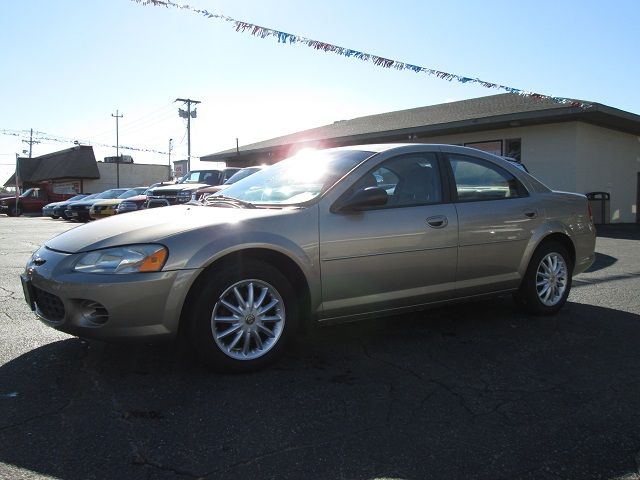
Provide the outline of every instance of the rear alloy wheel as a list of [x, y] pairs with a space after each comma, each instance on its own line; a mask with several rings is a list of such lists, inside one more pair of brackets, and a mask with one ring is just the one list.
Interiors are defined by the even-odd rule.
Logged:
[[540, 245], [533, 255], [516, 299], [531, 313], [539, 315], [548, 315], [556, 313], [565, 304], [571, 288], [572, 278], [571, 273], [573, 268], [567, 250], [561, 243], [551, 242]]
[[246, 261], [240, 266], [229, 266], [211, 274], [199, 288], [200, 293], [195, 303], [189, 326], [191, 341], [205, 364], [213, 369], [230, 372], [246, 372], [263, 368], [281, 355], [297, 324], [297, 311], [294, 291], [284, 276], [277, 269], [258, 261]]
[[22, 214], [22, 210], [18, 207], [14, 206], [15, 207], [10, 207], [8, 215], [12, 217], [17, 217], [21, 215]]

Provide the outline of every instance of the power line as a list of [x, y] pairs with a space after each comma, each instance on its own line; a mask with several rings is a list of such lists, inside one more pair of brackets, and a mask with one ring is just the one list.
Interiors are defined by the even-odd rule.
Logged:
[[[89, 141], [85, 142], [78, 142], [78, 137], [74, 138], [70, 138], [38, 131], [34, 131], [34, 135], [41, 143], [51, 145], [57, 143], [93, 146], [108, 148], [116, 148], [116, 145], [98, 142]], [[125, 145], [119, 145], [119, 149], [131, 151], [135, 151], [145, 153], [154, 153], [163, 155], [167, 155], [167, 150], [158, 150], [150, 148], [144, 148], [139, 146]], [[9, 132], [17, 132], [12, 130], [0, 129], [0, 135], [20, 136], [20, 134], [8, 133]], [[192, 158], [200, 158], [200, 157], [192, 154]]]

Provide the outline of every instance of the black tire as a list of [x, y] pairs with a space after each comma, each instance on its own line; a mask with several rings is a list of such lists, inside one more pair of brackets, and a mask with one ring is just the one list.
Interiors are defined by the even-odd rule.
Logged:
[[[516, 302], [530, 313], [537, 315], [552, 315], [558, 312], [565, 304], [571, 288], [573, 265], [568, 251], [560, 242], [549, 241], [540, 245], [533, 254], [519, 290], [514, 296]], [[550, 268], [555, 260], [557, 267]], [[538, 286], [539, 282], [546, 282]]]
[[14, 206], [15, 207], [10, 207], [8, 214], [11, 217], [18, 217], [22, 214], [22, 210], [18, 207]]
[[49, 216], [53, 219], [57, 219], [60, 218], [60, 217], [56, 215], [53, 215]]
[[[283, 274], [269, 264], [254, 259], [227, 265], [208, 273], [206, 279], [196, 285], [195, 300], [188, 319], [187, 332], [191, 343], [205, 365], [217, 371], [232, 373], [242, 373], [262, 369], [280, 357], [296, 331], [299, 321], [299, 313], [294, 290]], [[253, 298], [254, 307], [239, 312], [241, 305], [232, 287], [237, 288], [241, 298]], [[220, 335], [230, 331], [224, 338], [215, 339], [214, 330]], [[261, 313], [260, 309], [275, 302], [274, 306]], [[257, 304], [265, 290], [268, 290], [261, 302]], [[237, 307], [235, 312], [225, 305]], [[253, 297], [248, 296], [251, 288]], [[247, 345], [244, 351], [239, 347]], [[273, 335], [268, 337], [267, 330]], [[277, 322], [271, 318], [280, 318]]]

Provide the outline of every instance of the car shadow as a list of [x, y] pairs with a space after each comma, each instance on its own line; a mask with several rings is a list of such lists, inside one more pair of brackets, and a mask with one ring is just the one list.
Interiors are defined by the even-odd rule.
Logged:
[[555, 317], [532, 317], [519, 312], [508, 298], [429, 310], [424, 312], [314, 330], [295, 340], [289, 353], [272, 368], [246, 375], [221, 375], [204, 370], [190, 354], [179, 354], [174, 346], [114, 345], [70, 339], [39, 347], [0, 367], [0, 477], [5, 464], [21, 479], [31, 472], [69, 480], [91, 478], [379, 478], [616, 478], [637, 472], [634, 456], [640, 449], [640, 348], [640, 315], [571, 302]]
[[596, 225], [596, 233], [598, 237], [617, 239], [640, 240], [640, 224], [630, 224], [606, 224]]
[[611, 266], [619, 260], [615, 257], [597, 252], [595, 252], [595, 258], [594, 263], [584, 272], [593, 272], [601, 270]]

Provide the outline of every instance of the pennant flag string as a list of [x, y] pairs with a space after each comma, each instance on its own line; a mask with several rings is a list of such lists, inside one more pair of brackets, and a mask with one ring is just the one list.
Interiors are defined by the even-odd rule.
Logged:
[[574, 107], [588, 108], [590, 104], [574, 99], [545, 95], [486, 81], [476, 78], [458, 75], [382, 57], [359, 51], [350, 49], [292, 34], [234, 19], [228, 16], [214, 13], [185, 4], [180, 4], [167, 0], [131, 0], [144, 6], [151, 5], [190, 11], [210, 19], [222, 20], [233, 24], [237, 33], [247, 33], [260, 38], [274, 37], [279, 43], [288, 44], [302, 44], [319, 51], [329, 52], [349, 58], [355, 58], [367, 62], [371, 61], [376, 66], [384, 68], [393, 68], [397, 70], [407, 70], [436, 77], [450, 82], [454, 81], [464, 84], [476, 84], [489, 89], [495, 89], [531, 98], [549, 100], [561, 104], [568, 104]]
[[[68, 144], [95, 146], [116, 149], [116, 145], [107, 144], [89, 141], [80, 141], [45, 133], [46, 132], [33, 131], [33, 140], [45, 141]], [[117, 148], [124, 150], [167, 155], [168, 152], [152, 149], [124, 145], [120, 144]], [[19, 132], [12, 130], [0, 129], [0, 134], [10, 136], [19, 137], [23, 135], [29, 135], [29, 131]], [[200, 157], [191, 154], [191, 158], [199, 159]]]

